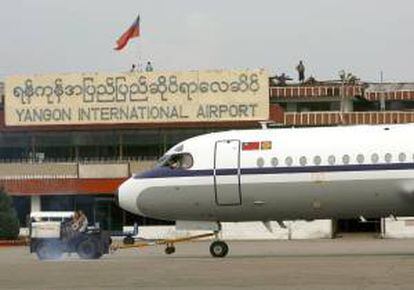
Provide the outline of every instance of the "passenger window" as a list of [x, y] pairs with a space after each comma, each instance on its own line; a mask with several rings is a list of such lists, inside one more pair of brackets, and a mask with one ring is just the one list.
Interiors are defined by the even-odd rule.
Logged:
[[357, 162], [360, 164], [364, 163], [364, 161], [365, 159], [363, 154], [358, 154], [356, 160], [357, 158]]
[[376, 153], [375, 153], [371, 155], [371, 162], [375, 164], [379, 162], [379, 155]]
[[184, 154], [175, 154], [171, 155], [167, 158], [161, 163], [160, 164], [161, 167], [168, 167], [172, 169], [188, 169], [192, 167], [193, 165], [193, 159], [191, 154], [187, 153], [182, 153]]
[[261, 168], [262, 167], [264, 166], [264, 162], [265, 163], [263, 158], [261, 157], [260, 156], [257, 160], [257, 166]]
[[316, 165], [320, 165], [321, 163], [321, 157], [319, 156], [315, 156], [313, 160], [313, 163]]
[[343, 154], [342, 160], [343, 164], [347, 165], [348, 163], [349, 165], [350, 160], [350, 156], [346, 154], [344, 156]]
[[306, 166], [307, 162], [307, 158], [305, 156], [301, 156], [303, 157], [300, 157], [299, 162], [301, 166]]
[[278, 167], [278, 158], [274, 157], [271, 159], [271, 162], [272, 166], [276, 167], [277, 165]]
[[288, 166], [292, 166], [293, 162], [293, 161], [292, 157], [287, 157], [285, 160], [285, 164]]
[[392, 161], [392, 154], [390, 153], [386, 153], [384, 157], [386, 162], [389, 163]]
[[400, 153], [398, 158], [400, 162], [405, 162], [406, 160], [406, 154], [404, 153]]
[[328, 162], [330, 165], [334, 165], [336, 160], [335, 156], [334, 155], [330, 155], [328, 158]]

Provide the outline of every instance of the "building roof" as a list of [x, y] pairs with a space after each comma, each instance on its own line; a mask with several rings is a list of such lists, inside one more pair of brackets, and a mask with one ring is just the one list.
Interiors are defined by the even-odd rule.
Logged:
[[365, 92], [365, 98], [370, 101], [374, 101], [378, 100], [383, 97], [387, 100], [414, 100], [414, 83], [368, 83]]
[[305, 84], [300, 86], [295, 85], [279, 86], [270, 86], [269, 91], [270, 98], [285, 99], [298, 99], [321, 98], [341, 98], [343, 94], [346, 96], [351, 97], [362, 96], [363, 86], [361, 85], [347, 85], [343, 86], [337, 83], [316, 83], [318, 84], [309, 85]]

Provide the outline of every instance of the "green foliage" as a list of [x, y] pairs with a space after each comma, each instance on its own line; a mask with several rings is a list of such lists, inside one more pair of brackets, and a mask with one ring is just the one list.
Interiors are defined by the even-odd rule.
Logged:
[[17, 239], [19, 232], [19, 223], [16, 212], [13, 206], [11, 196], [7, 195], [3, 188], [0, 188], [0, 239]]

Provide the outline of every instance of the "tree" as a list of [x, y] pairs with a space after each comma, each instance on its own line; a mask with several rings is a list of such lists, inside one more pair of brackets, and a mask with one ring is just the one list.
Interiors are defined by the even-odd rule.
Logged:
[[19, 223], [16, 212], [13, 206], [11, 197], [5, 192], [4, 188], [0, 188], [0, 239], [17, 239], [19, 232]]

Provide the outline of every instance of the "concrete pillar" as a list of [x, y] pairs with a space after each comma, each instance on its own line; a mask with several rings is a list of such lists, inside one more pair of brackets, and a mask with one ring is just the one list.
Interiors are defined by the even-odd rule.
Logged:
[[123, 134], [121, 133], [119, 134], [118, 143], [119, 159], [119, 160], [123, 160]]
[[78, 163], [79, 159], [79, 146], [77, 145], [75, 145], [75, 159]]
[[385, 111], [386, 109], [386, 105], [385, 96], [382, 94], [381, 93], [380, 100], [380, 109], [381, 111]]
[[381, 221], [381, 238], [386, 238], [386, 220], [385, 218], [381, 218], [380, 223]]
[[343, 98], [341, 107], [342, 107], [343, 110], [341, 111], [346, 112], [353, 112], [353, 102], [352, 98], [348, 98], [346, 97], [344, 98]]
[[31, 212], [34, 212], [41, 211], [41, 197], [39, 196], [31, 196]]
[[36, 161], [36, 137], [33, 135], [31, 138], [31, 149], [32, 157], [32, 161]]

